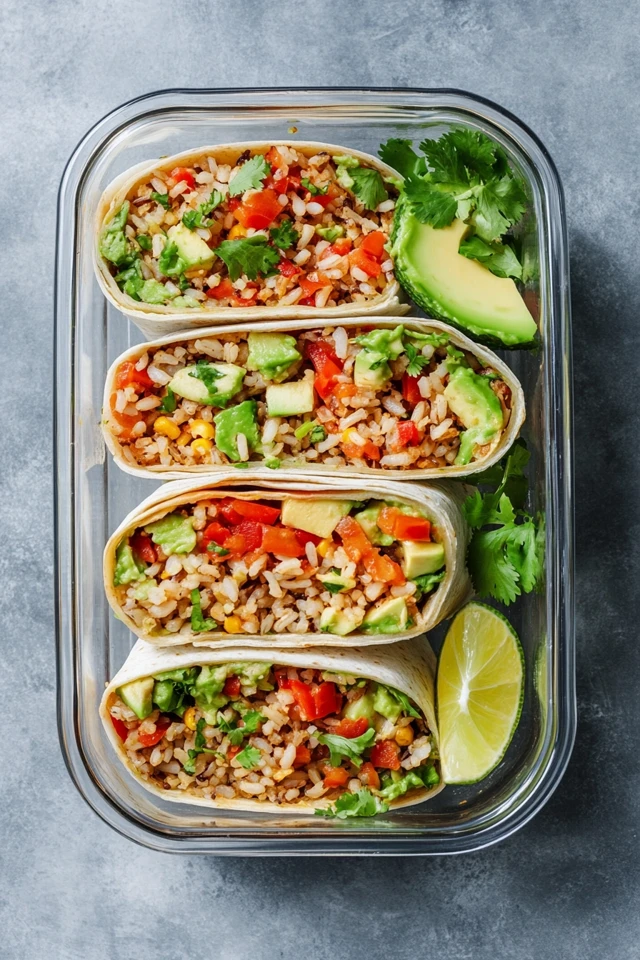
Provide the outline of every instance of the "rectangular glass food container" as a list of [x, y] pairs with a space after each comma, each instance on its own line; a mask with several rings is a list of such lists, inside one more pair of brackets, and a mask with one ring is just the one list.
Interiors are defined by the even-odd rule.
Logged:
[[[569, 291], [566, 229], [561, 185], [551, 159], [535, 136], [517, 119], [486, 100], [449, 89], [168, 90], [127, 102], [98, 123], [79, 144], [65, 170], [59, 193], [57, 252], [55, 378], [58, 699], [60, 740], [70, 775], [87, 802], [105, 821], [127, 837], [158, 850], [226, 854], [442, 854], [475, 850], [504, 838], [526, 823], [545, 803], [562, 776], [570, 754], [575, 731]], [[379, 144], [392, 136], [419, 140], [442, 132], [454, 124], [485, 132], [500, 143], [529, 185], [536, 223], [529, 240], [539, 275], [528, 294], [541, 312], [541, 343], [536, 349], [502, 354], [522, 381], [527, 399], [526, 438], [530, 448], [531, 512], [546, 511], [546, 582], [542, 591], [519, 599], [507, 612], [522, 640], [526, 658], [526, 687], [521, 723], [504, 760], [489, 778], [476, 785], [445, 789], [433, 801], [373, 819], [343, 821], [220, 812], [160, 801], [135, 784], [114, 756], [101, 727], [97, 708], [105, 683], [125, 659], [134, 639], [109, 611], [102, 585], [102, 551], [108, 536], [125, 514], [159, 484], [122, 473], [106, 455], [99, 427], [104, 377], [111, 362], [122, 350], [144, 339], [136, 327], [104, 300], [94, 276], [91, 256], [95, 210], [102, 190], [118, 174], [139, 161], [203, 145], [245, 140], [298, 139], [331, 142], [376, 154]], [[430, 635], [437, 651], [445, 634], [442, 627]]]

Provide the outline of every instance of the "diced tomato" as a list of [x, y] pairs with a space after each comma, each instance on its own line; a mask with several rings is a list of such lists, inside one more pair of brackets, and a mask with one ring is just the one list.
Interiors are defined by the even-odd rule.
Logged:
[[339, 360], [331, 345], [324, 341], [315, 341], [307, 344], [306, 349], [306, 354], [313, 364], [315, 369], [319, 373], [323, 372], [328, 364], [332, 364], [338, 368], [338, 372], [342, 371], [344, 361]]
[[403, 375], [402, 384], [402, 395], [404, 400], [412, 406], [414, 406], [422, 400], [422, 397], [418, 385], [419, 377], [414, 377], [405, 372]]
[[396, 507], [392, 507], [384, 506], [379, 512], [376, 523], [380, 530], [391, 536], [395, 536], [395, 521], [400, 512]]
[[288, 687], [300, 709], [302, 720], [306, 722], [312, 721], [315, 717], [315, 704], [310, 687], [306, 684], [299, 680], [288, 680], [289, 686]]
[[141, 415], [131, 416], [124, 413], [118, 412], [115, 408], [117, 398], [117, 394], [113, 393], [110, 398], [111, 414], [112, 419], [116, 421], [123, 429], [119, 436], [120, 439], [127, 440], [131, 439], [133, 435], [132, 432], [134, 426], [142, 420]]
[[[225, 543], [225, 549], [235, 556], [243, 556], [248, 551], [248, 547], [244, 537], [239, 534], [231, 534]], [[220, 561], [224, 560], [226, 558], [218, 557]], [[211, 559], [216, 560], [215, 556]]]
[[116, 375], [115, 383], [116, 389], [121, 389], [131, 384], [135, 384], [144, 388], [153, 388], [155, 385], [149, 376], [146, 369], [141, 370], [137, 370], [134, 363], [130, 361], [126, 361], [119, 365]]
[[317, 546], [322, 540], [322, 538], [314, 534], [302, 530], [296, 529], [295, 534], [297, 541], [304, 547], [309, 542], [310, 542]]
[[290, 681], [289, 682], [287, 668], [279, 668], [274, 671], [277, 685], [279, 689], [288, 689]]
[[312, 280], [307, 277], [302, 278], [299, 282], [300, 287], [304, 292], [306, 296], [311, 296], [324, 287], [331, 285], [331, 280], [319, 272], [317, 280]]
[[224, 519], [228, 523], [232, 525], [239, 524], [242, 518], [236, 511], [233, 506], [233, 501], [229, 498], [221, 499], [217, 504], [217, 508], [219, 513]]
[[251, 193], [234, 212], [234, 216], [245, 228], [264, 229], [270, 225], [282, 211], [277, 195], [274, 190], [264, 189], [258, 192]]
[[243, 554], [247, 552], [256, 550], [260, 547], [266, 549], [263, 540], [263, 532], [265, 529], [262, 524], [252, 520], [245, 519], [232, 528], [232, 536], [225, 543], [226, 549], [231, 549], [230, 545], [234, 537], [240, 537], [243, 541], [244, 545]]
[[176, 184], [184, 182], [189, 190], [195, 189], [195, 176], [189, 169], [182, 167], [177, 167], [172, 170], [170, 175], [174, 179]]
[[350, 560], [357, 563], [361, 561], [363, 557], [369, 554], [373, 550], [372, 545], [360, 524], [353, 517], [347, 516], [340, 520], [335, 529], [342, 540], [344, 549]]
[[418, 430], [415, 422], [411, 420], [399, 421], [397, 425], [398, 435], [398, 442], [401, 447], [405, 447], [415, 445], [419, 442], [420, 438]]
[[335, 396], [339, 399], [347, 398], [356, 395], [357, 391], [357, 388], [354, 383], [344, 383], [337, 383], [333, 392]]
[[336, 184], [330, 182], [326, 194], [319, 194], [312, 197], [313, 201], [326, 208], [329, 204], [339, 196], [340, 191]]
[[380, 788], [380, 779], [375, 768], [371, 762], [368, 761], [363, 763], [358, 772], [358, 777], [364, 785], [376, 790]]
[[341, 767], [329, 767], [323, 782], [326, 788], [334, 788], [342, 786], [347, 783], [350, 777], [349, 771]]
[[274, 190], [281, 196], [291, 192], [297, 191], [301, 186], [301, 181], [300, 177], [289, 172], [289, 175], [278, 180], [274, 180], [272, 185]]
[[381, 271], [380, 263], [361, 248], [357, 248], [349, 254], [349, 261], [351, 266], [359, 269], [370, 277], [374, 278], [380, 275]]
[[356, 719], [352, 719], [345, 717], [339, 722], [334, 731], [336, 735], [349, 739], [354, 739], [364, 734], [369, 727], [369, 723], [366, 717], [361, 717]]
[[344, 454], [350, 459], [360, 459], [367, 458], [376, 461], [380, 459], [381, 455], [380, 449], [372, 441], [368, 441], [363, 445], [361, 445], [348, 442], [341, 444]]
[[129, 541], [133, 554], [145, 562], [151, 564], [155, 563], [157, 558], [157, 554], [151, 537], [143, 531], [139, 530], [131, 536]]
[[229, 211], [233, 212], [241, 206], [242, 202], [241, 197], [235, 197], [228, 199], [227, 203]]
[[206, 548], [210, 542], [214, 542], [219, 545], [223, 545], [230, 535], [230, 530], [216, 521], [211, 521], [204, 530], [203, 533], [202, 545]]
[[340, 238], [333, 242], [326, 250], [324, 256], [326, 258], [331, 254], [335, 254], [340, 256], [344, 256], [350, 252], [352, 248], [352, 241], [348, 238]]
[[296, 749], [296, 755], [293, 764], [294, 769], [306, 766], [311, 762], [311, 753], [308, 747], [304, 744], [299, 744]]
[[431, 538], [431, 522], [423, 518], [404, 515], [400, 514], [396, 521], [395, 528], [395, 535], [397, 539], [407, 541], [429, 541]]
[[374, 767], [383, 768], [394, 770], [400, 769], [399, 748], [395, 741], [389, 740], [385, 740], [377, 743], [373, 746], [370, 757], [370, 761]]
[[372, 548], [371, 552], [363, 558], [363, 564], [367, 573], [371, 575], [375, 581], [400, 586], [404, 584], [406, 580], [401, 568], [397, 563], [381, 553], [378, 549]]
[[241, 691], [241, 683], [239, 677], [234, 675], [227, 678], [224, 684], [223, 693], [227, 696], [234, 699], [238, 697]]
[[233, 297], [236, 291], [232, 284], [231, 280], [227, 277], [222, 280], [218, 285], [206, 291], [206, 297], [213, 299], [227, 299]]
[[140, 744], [144, 747], [148, 747], [155, 746], [163, 737], [165, 732], [171, 724], [172, 720], [168, 717], [160, 716], [156, 723], [156, 730], [152, 733], [139, 733], [138, 737]]
[[288, 168], [288, 166], [284, 158], [275, 145], [270, 147], [265, 156], [266, 160], [272, 168], [272, 172], [283, 169]]
[[280, 514], [280, 508], [275, 508], [254, 502], [241, 500], [231, 500], [231, 506], [235, 512], [245, 518], [262, 523], [269, 524], [275, 523]]
[[299, 542], [296, 536], [296, 531], [282, 527], [267, 527], [264, 528], [264, 534], [262, 542], [263, 549], [267, 552], [286, 557], [302, 557], [305, 553], [304, 546]]
[[340, 712], [342, 702], [342, 698], [333, 682], [321, 682], [313, 692], [313, 698], [315, 706], [315, 710], [314, 719], [319, 719], [329, 715]]
[[285, 277], [290, 278], [301, 272], [299, 267], [290, 260], [286, 258], [282, 258], [277, 266], [277, 268], [280, 274]]
[[368, 254], [376, 259], [381, 259], [384, 252], [384, 247], [387, 238], [382, 231], [375, 231], [365, 236], [361, 244], [359, 249], [363, 250]]
[[239, 745], [232, 745], [228, 748], [226, 756], [229, 760], [233, 759], [241, 750], [243, 748]]
[[307, 297], [302, 298], [297, 301], [298, 305], [311, 306], [315, 306], [315, 294]]
[[111, 721], [116, 733], [123, 743], [127, 739], [129, 732], [129, 730], [124, 722], [120, 719], [111, 715]]

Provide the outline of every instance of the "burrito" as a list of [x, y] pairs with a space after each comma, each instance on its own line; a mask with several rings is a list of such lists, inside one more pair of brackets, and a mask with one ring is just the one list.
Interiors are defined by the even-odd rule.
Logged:
[[210, 328], [134, 346], [116, 360], [108, 373], [104, 394], [103, 433], [118, 466], [131, 473], [173, 479], [196, 473], [213, 473], [239, 462], [262, 474], [280, 467], [308, 473], [334, 470], [346, 476], [394, 474], [410, 480], [465, 476], [486, 469], [504, 456], [518, 434], [525, 417], [524, 393], [514, 374], [495, 354], [439, 321], [435, 321], [352, 318], [337, 326], [327, 318], [313, 324], [302, 321], [262, 325], [259, 330], [248, 326]]
[[106, 297], [150, 335], [218, 322], [313, 317], [322, 309], [340, 317], [369, 313], [402, 313], [409, 309], [398, 301], [398, 287], [385, 246], [389, 240], [397, 195], [397, 174], [376, 158], [352, 149], [320, 143], [258, 143], [204, 147], [138, 166], [125, 172], [106, 189], [99, 204], [96, 229], [95, 264], [98, 279]]
[[363, 480], [356, 486], [334, 478], [300, 483], [291, 474], [247, 485], [235, 471], [220, 478], [173, 482], [160, 488], [128, 515], [106, 544], [104, 559], [105, 590], [116, 615], [138, 636], [158, 646], [192, 643], [213, 646], [308, 647], [318, 643], [347, 647], [359, 644], [379, 644], [421, 634], [449, 615], [467, 597], [470, 588], [465, 563], [467, 528], [453, 495], [436, 487]]
[[403, 644], [379, 647], [372, 653], [366, 649], [290, 651], [275, 649], [255, 660], [256, 650], [245, 648], [212, 651], [187, 647], [158, 650], [139, 640], [122, 668], [106, 688], [100, 708], [105, 730], [121, 762], [143, 787], [165, 800], [218, 808], [292, 814], [323, 813], [341, 818], [367, 816], [423, 801], [442, 789], [434, 704], [434, 655], [424, 637]]

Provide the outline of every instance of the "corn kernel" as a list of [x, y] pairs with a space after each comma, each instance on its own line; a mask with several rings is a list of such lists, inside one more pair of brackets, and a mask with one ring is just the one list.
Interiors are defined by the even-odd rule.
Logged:
[[232, 240], [241, 237], [245, 237], [247, 234], [246, 228], [239, 223], [237, 223], [230, 230], [228, 235], [228, 239]]
[[224, 628], [227, 633], [234, 634], [241, 632], [242, 628], [242, 622], [239, 616], [234, 616], [236, 615], [225, 618], [224, 623]]
[[273, 774], [274, 781], [279, 782], [283, 780], [291, 774], [293, 773], [293, 768], [289, 768], [284, 770], [279, 770]]
[[325, 557], [330, 547], [332, 546], [333, 542], [332, 538], [328, 538], [323, 540], [318, 544], [316, 548], [317, 552], [321, 557]]
[[176, 444], [179, 446], [186, 446], [191, 442], [192, 438], [191, 434], [187, 431], [183, 431], [177, 439]]
[[169, 210], [164, 216], [163, 220], [166, 225], [173, 225], [177, 223], [177, 219], [175, 215]]
[[154, 423], [154, 428], [155, 432], [168, 437], [172, 440], [176, 440], [180, 435], [181, 431], [179, 426], [172, 420], [164, 416], [159, 416]]
[[200, 438], [193, 441], [191, 445], [191, 449], [194, 454], [204, 457], [208, 455], [211, 451], [213, 446], [211, 440], [204, 438]]
[[411, 724], [398, 729], [395, 735], [395, 741], [400, 747], [410, 745], [414, 739], [414, 732]]
[[214, 436], [214, 428], [212, 424], [202, 419], [196, 419], [188, 426], [192, 437], [200, 437], [208, 439], [212, 439]]
[[196, 711], [194, 706], [189, 706], [186, 710], [183, 717], [183, 721], [187, 728], [191, 730], [196, 730], [197, 726], [195, 717]]

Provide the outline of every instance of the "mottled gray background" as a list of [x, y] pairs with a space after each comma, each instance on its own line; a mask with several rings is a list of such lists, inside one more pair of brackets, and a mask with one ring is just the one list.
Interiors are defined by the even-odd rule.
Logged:
[[[322, 3], [229, 1], [225, 2], [61, 2], [4, 0], [0, 47], [2, 86], [0, 122], [3, 340], [1, 441], [2, 458], [2, 656], [0, 718], [6, 750], [1, 776], [0, 853], [6, 873], [0, 888], [0, 956], [9, 960], [80, 960], [205, 958], [417, 958], [615, 958], [640, 957], [640, 876], [636, 823], [640, 814], [638, 750], [640, 659], [637, 637], [637, 398], [638, 250], [639, 8], [627, 0], [433, 0], [326, 0]], [[161, 87], [290, 84], [455, 86], [492, 98], [520, 116], [548, 144], [566, 187], [572, 254], [577, 458], [577, 602], [579, 725], [577, 745], [566, 777], [548, 806], [525, 830], [496, 848], [470, 856], [433, 860], [264, 860], [181, 857], [151, 853], [115, 835], [83, 803], [65, 772], [56, 737], [52, 582], [51, 359], [55, 193], [66, 160], [85, 129], [124, 100]]]

